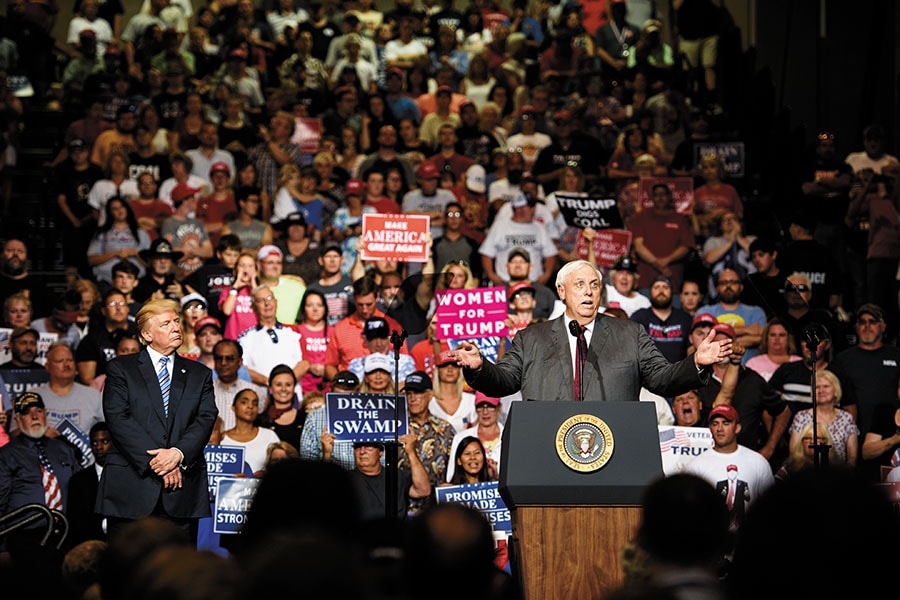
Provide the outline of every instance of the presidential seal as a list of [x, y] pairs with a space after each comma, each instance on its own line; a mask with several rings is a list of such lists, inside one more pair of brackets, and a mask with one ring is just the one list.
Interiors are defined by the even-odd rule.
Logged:
[[603, 467], [610, 459], [614, 449], [614, 440], [611, 429], [604, 421], [592, 415], [580, 414], [571, 417], [561, 424], [556, 435], [556, 448], [560, 460], [570, 468], [580, 472], [594, 472]]

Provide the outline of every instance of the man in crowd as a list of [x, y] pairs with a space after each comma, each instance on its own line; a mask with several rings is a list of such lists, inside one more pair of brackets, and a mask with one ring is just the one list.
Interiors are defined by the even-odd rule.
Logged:
[[518, 192], [511, 202], [513, 214], [511, 221], [503, 226], [495, 226], [491, 228], [479, 251], [485, 276], [495, 285], [503, 285], [510, 280], [503, 257], [508, 257], [511, 250], [518, 247], [524, 248], [539, 261], [533, 262], [530, 276], [536, 283], [546, 284], [553, 272], [558, 252], [544, 225], [534, 220], [537, 199], [533, 195]]
[[[388, 322], [385, 318], [375, 316], [366, 320], [363, 326], [363, 344], [367, 351], [366, 355], [352, 359], [349, 364], [348, 369], [361, 380], [365, 373], [365, 358], [370, 354], [381, 354], [387, 356], [393, 361], [393, 353], [390, 340], [391, 332]], [[415, 362], [409, 354], [401, 353], [399, 357], [398, 370], [398, 379], [403, 380], [415, 370]], [[393, 370], [390, 375], [393, 377]]]
[[[235, 415], [232, 409], [232, 403], [237, 393], [245, 389], [250, 389], [257, 393], [258, 398], [265, 398], [267, 393], [265, 386], [255, 384], [239, 377], [239, 371], [243, 365], [243, 347], [236, 341], [222, 338], [213, 348], [214, 371], [213, 388], [216, 405], [219, 412], [218, 420], [222, 432], [228, 430], [235, 426]], [[259, 409], [261, 413], [265, 408], [264, 403], [260, 403]]]
[[305, 284], [297, 277], [283, 275], [283, 253], [279, 248], [273, 245], [267, 245], [260, 248], [257, 254], [257, 260], [260, 285], [266, 285], [277, 300], [278, 306], [277, 318], [282, 324], [289, 325], [296, 323], [301, 301], [306, 290]]
[[250, 374], [252, 383], [262, 386], [267, 386], [272, 368], [280, 364], [285, 364], [292, 368], [298, 383], [298, 393], [302, 393], [299, 382], [309, 367], [309, 362], [303, 359], [300, 341], [300, 334], [287, 327], [276, 318], [278, 301], [268, 286], [260, 285], [251, 293], [253, 310], [257, 318], [257, 325], [243, 332], [238, 340], [243, 349], [243, 354], [246, 358], [244, 363]]
[[688, 313], [672, 306], [673, 296], [673, 290], [671, 281], [663, 275], [659, 275], [653, 281], [650, 287], [650, 297], [651, 307], [637, 310], [629, 317], [634, 321], [643, 325], [652, 339], [665, 357], [671, 362], [677, 362], [685, 357], [690, 343], [689, 335], [692, 319]]
[[20, 239], [12, 237], [5, 242], [0, 260], [0, 299], [4, 299], [15, 293], [22, 292], [28, 297], [32, 305], [33, 317], [37, 318], [49, 315], [53, 300], [51, 291], [42, 279], [29, 272], [28, 265], [28, 251], [24, 242]]
[[81, 432], [86, 433], [96, 424], [104, 420], [100, 393], [95, 389], [76, 382], [76, 365], [73, 351], [65, 342], [60, 341], [52, 343], [47, 353], [46, 369], [49, 375], [48, 383], [35, 389], [44, 401], [50, 435], [58, 435], [58, 429], [63, 420], [67, 420]]
[[116, 290], [112, 290], [104, 295], [101, 302], [100, 313], [103, 319], [91, 327], [87, 336], [80, 342], [76, 351], [76, 364], [80, 382], [86, 385], [91, 385], [96, 377], [107, 372], [107, 365], [116, 355], [116, 345], [112, 334], [117, 330], [128, 330], [136, 334], [137, 330], [135, 326], [129, 319], [128, 304], [124, 295]]
[[[10, 360], [0, 364], [0, 373], [9, 388], [27, 390], [45, 383], [49, 381], [49, 374], [45, 368], [37, 359], [39, 333], [30, 326], [20, 326], [13, 329], [9, 336]], [[0, 393], [6, 394], [10, 390], [2, 389]]]
[[349, 276], [342, 272], [341, 267], [343, 258], [341, 245], [336, 242], [322, 244], [319, 253], [318, 263], [320, 267], [320, 276], [316, 281], [309, 283], [308, 288], [319, 292], [324, 295], [328, 311], [327, 321], [329, 326], [333, 326], [350, 314], [353, 309], [353, 284]]
[[719, 322], [731, 324], [737, 336], [735, 340], [745, 348], [744, 361], [758, 353], [757, 349], [761, 338], [762, 329], [766, 322], [765, 313], [761, 307], [744, 304], [740, 299], [743, 289], [743, 284], [737, 272], [731, 269], [724, 269], [718, 276], [716, 283], [719, 299], [716, 304], [699, 307], [698, 312], [712, 314]]

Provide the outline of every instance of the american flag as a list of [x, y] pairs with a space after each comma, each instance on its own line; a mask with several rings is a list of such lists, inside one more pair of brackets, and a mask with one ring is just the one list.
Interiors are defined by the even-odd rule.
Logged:
[[659, 440], [661, 453], [666, 453], [674, 446], [690, 446], [690, 439], [686, 433], [682, 429], [675, 427], [671, 427], [667, 429], [659, 431]]
[[51, 509], [62, 510], [63, 506], [61, 490], [51, 464], [46, 454], [43, 443], [39, 441], [35, 443], [41, 465], [43, 486], [46, 506]]

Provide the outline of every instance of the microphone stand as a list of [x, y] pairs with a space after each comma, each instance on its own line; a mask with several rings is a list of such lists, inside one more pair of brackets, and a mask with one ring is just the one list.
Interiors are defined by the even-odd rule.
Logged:
[[399, 369], [400, 351], [408, 335], [404, 328], [400, 332], [393, 330], [389, 339], [394, 352], [394, 398], [395, 404], [393, 420], [394, 432], [394, 439], [385, 441], [385, 516], [387, 521], [394, 522], [398, 520], [398, 464], [398, 454], [399, 444], [397, 428], [397, 407], [400, 401], [399, 386]]
[[814, 323], [805, 328], [802, 334], [806, 346], [810, 353], [811, 359], [811, 389], [812, 411], [814, 466], [815, 470], [823, 469], [828, 466], [828, 453], [831, 447], [828, 443], [819, 443], [817, 413], [816, 371], [818, 358], [817, 353], [817, 348], [822, 339], [820, 336], [822, 327]]

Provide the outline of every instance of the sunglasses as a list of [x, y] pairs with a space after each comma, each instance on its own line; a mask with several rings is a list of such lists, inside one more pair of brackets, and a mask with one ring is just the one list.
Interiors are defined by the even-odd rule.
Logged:
[[276, 344], [280, 341], [277, 334], [274, 329], [268, 329], [267, 332], [272, 342]]

